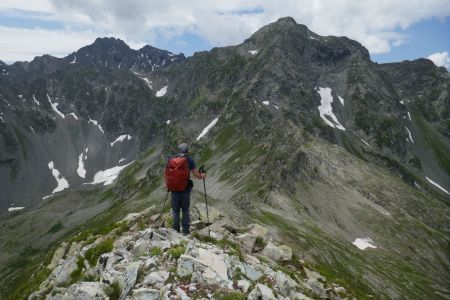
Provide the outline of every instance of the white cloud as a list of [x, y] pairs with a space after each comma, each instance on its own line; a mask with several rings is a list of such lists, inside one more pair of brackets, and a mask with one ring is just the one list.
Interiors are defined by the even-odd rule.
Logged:
[[93, 42], [97, 34], [89, 31], [79, 31], [55, 30], [33, 29], [15, 28], [0, 26], [0, 59], [4, 61], [9, 62], [24, 60], [32, 60], [35, 56], [49, 53], [55, 56], [63, 56], [76, 50], [81, 47]]
[[[420, 21], [432, 18], [444, 18], [450, 15], [450, 0], [381, 0], [377, 1], [367, 0], [356, 1], [346, 0], [327, 1], [323, 0], [288, 0], [280, 1], [258, 0], [231, 0], [223, 1], [191, 0], [188, 5], [184, 0], [161, 1], [153, 0], [129, 0], [125, 3], [121, 0], [80, 0], [76, 1], [66, 0], [44, 0], [32, 1], [4, 0], [0, 6], [0, 11], [7, 9], [23, 9], [34, 10], [49, 13], [45, 18], [56, 20], [68, 24], [67, 37], [60, 34], [60, 44], [64, 44], [68, 47], [79, 43], [80, 37], [76, 38], [77, 32], [74, 28], [79, 27], [83, 29], [81, 40], [87, 32], [93, 36], [105, 36], [110, 35], [127, 38], [139, 45], [146, 43], [154, 44], [161, 38], [177, 43], [177, 38], [185, 33], [200, 35], [212, 46], [221, 46], [240, 43], [261, 27], [284, 16], [291, 16], [299, 23], [307, 25], [313, 31], [321, 35], [344, 35], [357, 40], [369, 49], [371, 54], [386, 53], [393, 47], [405, 42], [409, 38], [400, 31]], [[45, 52], [52, 52], [54, 48], [42, 46], [33, 53], [38, 55], [38, 50]], [[5, 40], [4, 30], [0, 35], [0, 40]], [[36, 45], [29, 43], [27, 49], [31, 49]], [[70, 48], [69, 53], [78, 48]], [[75, 36], [75, 42], [69, 41]]]
[[442, 66], [450, 70], [450, 57], [448, 53], [449, 52], [443, 51], [445, 52], [440, 52], [432, 54], [429, 56], [427, 57], [437, 66]]

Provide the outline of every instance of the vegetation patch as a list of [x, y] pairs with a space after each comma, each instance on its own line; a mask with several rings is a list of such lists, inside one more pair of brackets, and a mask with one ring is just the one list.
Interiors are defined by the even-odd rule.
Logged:
[[178, 259], [181, 255], [185, 253], [186, 248], [187, 247], [183, 244], [180, 245], [172, 248], [168, 250], [169, 255], [174, 259]]
[[84, 265], [84, 259], [82, 256], [78, 256], [77, 261], [77, 269], [76, 269], [70, 274], [71, 282], [72, 283], [78, 282], [80, 280], [82, 272]]
[[159, 247], [153, 247], [152, 249], [151, 247], [150, 254], [153, 256], [158, 256], [162, 254], [163, 252], [161, 248]]
[[95, 266], [99, 257], [104, 253], [111, 252], [113, 249], [113, 241], [112, 239], [108, 239], [106, 240], [101, 242], [96, 246], [87, 250], [85, 256], [85, 257], [91, 266]]
[[48, 231], [47, 233], [55, 233], [59, 231], [64, 227], [62, 223], [59, 221], [51, 227]]
[[116, 300], [120, 299], [121, 293], [122, 293], [122, 289], [118, 281], [114, 281], [113, 283], [108, 286], [104, 289], [105, 293], [106, 293], [110, 300]]

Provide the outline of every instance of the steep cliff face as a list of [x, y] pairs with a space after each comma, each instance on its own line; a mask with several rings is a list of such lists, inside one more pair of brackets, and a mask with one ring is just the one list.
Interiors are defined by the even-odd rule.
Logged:
[[[210, 201], [240, 222], [261, 222], [329, 277], [351, 282], [360, 298], [374, 293], [379, 298], [424, 298], [446, 296], [445, 279], [450, 267], [446, 253], [448, 245], [450, 190], [448, 116], [450, 101], [448, 72], [426, 60], [379, 65], [371, 62], [367, 50], [357, 42], [344, 37], [319, 36], [290, 18], [283, 18], [262, 28], [240, 45], [213, 49], [187, 58], [149, 47], [134, 51], [117, 39], [100, 39], [63, 59], [44, 56], [29, 62], [5, 66], [0, 80], [0, 182], [7, 187], [0, 197], [2, 262], [6, 265], [0, 278], [11, 289], [19, 290], [24, 278], [31, 275], [42, 258], [42, 251], [59, 239], [65, 239], [86, 228], [101, 231], [118, 221], [128, 212], [141, 210], [152, 204], [160, 204], [163, 189], [162, 172], [167, 157], [181, 141], [189, 142], [198, 165], [206, 164], [208, 171], [207, 187]], [[18, 268], [20, 252], [28, 258], [25, 267]], [[202, 199], [200, 184], [193, 194], [194, 202]]]

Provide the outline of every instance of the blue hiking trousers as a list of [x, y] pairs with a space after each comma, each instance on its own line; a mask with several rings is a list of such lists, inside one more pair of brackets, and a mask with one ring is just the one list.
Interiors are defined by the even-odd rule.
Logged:
[[173, 227], [173, 229], [180, 233], [180, 209], [183, 213], [181, 221], [184, 234], [190, 234], [190, 229], [189, 227], [190, 223], [190, 216], [189, 212], [190, 202], [190, 190], [185, 192], [172, 192], [171, 198], [172, 202]]

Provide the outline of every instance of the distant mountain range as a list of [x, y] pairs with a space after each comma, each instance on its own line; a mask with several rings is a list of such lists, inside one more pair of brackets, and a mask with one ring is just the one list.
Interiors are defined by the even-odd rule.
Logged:
[[[263, 27], [241, 44], [197, 53], [188, 58], [149, 46], [133, 51], [120, 39], [102, 38], [61, 59], [46, 55], [29, 62], [18, 62], [8, 66], [0, 61], [0, 181], [2, 188], [0, 199], [2, 264], [8, 263], [0, 277], [6, 284], [21, 274], [30, 274], [11, 265], [17, 257], [12, 249], [35, 250], [29, 257], [28, 273], [42, 259], [41, 252], [59, 239], [66, 238], [84, 226], [96, 227], [118, 219], [131, 210], [159, 203], [163, 192], [161, 176], [166, 158], [181, 141], [190, 142], [194, 158], [209, 169], [208, 183], [211, 200], [242, 223], [251, 220], [264, 223], [329, 276], [353, 284], [358, 296], [374, 293], [376, 298], [419, 298], [449, 296], [445, 279], [450, 269], [448, 254], [450, 219], [450, 76], [447, 70], [426, 59], [385, 64], [372, 63], [368, 51], [359, 43], [346, 37], [320, 36], [288, 17]], [[371, 241], [377, 248], [363, 251], [351, 244], [358, 238]]]

